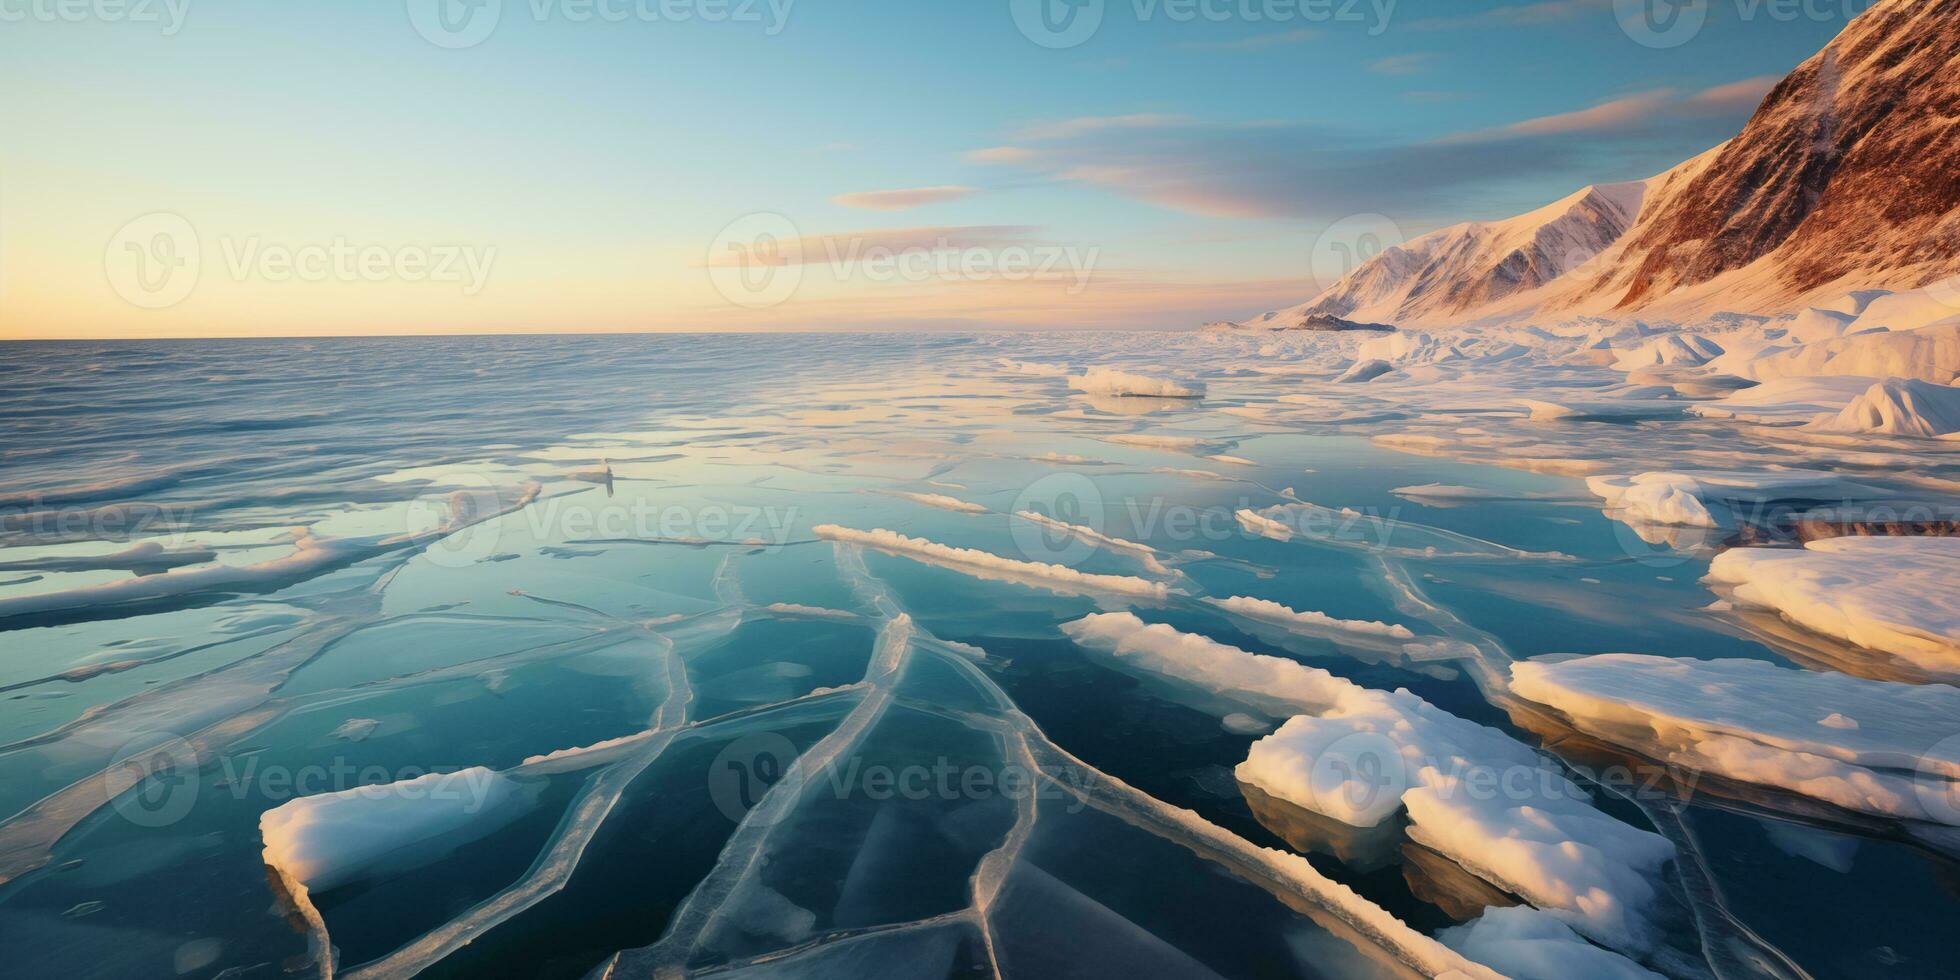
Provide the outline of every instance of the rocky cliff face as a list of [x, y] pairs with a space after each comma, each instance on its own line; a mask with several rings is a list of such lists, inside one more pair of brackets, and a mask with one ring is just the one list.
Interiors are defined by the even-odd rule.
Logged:
[[1389, 249], [1308, 303], [1246, 323], [1248, 327], [1321, 313], [1408, 326], [1590, 314], [1692, 317], [1727, 311], [1772, 314], [1795, 311], [1826, 297], [1868, 288], [1913, 289], [1960, 273], [1960, 0], [1886, 0], [1851, 22], [1838, 38], [1777, 85], [1736, 138], [1647, 181], [1592, 187], [1526, 216], [1450, 227]]
[[1616, 274], [1597, 284], [1618, 309], [1638, 309], [1668, 294], [1768, 260], [1759, 272], [1776, 283], [1775, 295], [1797, 296], [1848, 278], [1928, 267], [1927, 276], [1951, 270], [1960, 231], [1954, 208], [1960, 204], [1960, 0], [1892, 0], [1855, 19], [1838, 38], [1773, 89], [1752, 119], [1680, 193], [1660, 199], [1622, 254]]

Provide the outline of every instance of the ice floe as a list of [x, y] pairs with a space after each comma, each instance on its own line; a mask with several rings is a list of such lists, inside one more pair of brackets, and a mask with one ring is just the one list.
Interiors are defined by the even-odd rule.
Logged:
[[1206, 602], [1237, 615], [1286, 628], [1310, 631], [1317, 635], [1327, 632], [1367, 634], [1400, 639], [1414, 639], [1414, 634], [1405, 626], [1380, 622], [1340, 619], [1315, 611], [1298, 611], [1276, 602], [1250, 597], [1236, 596], [1223, 599], [1207, 598]]
[[1095, 529], [1062, 521], [1031, 511], [1019, 511], [1013, 516], [1018, 520], [1067, 535], [1093, 547], [1105, 547], [1134, 560], [1146, 570], [1154, 574], [1163, 575], [1175, 574], [1170, 568], [1162, 563], [1156, 550], [1146, 545], [1108, 535]]
[[979, 514], [989, 513], [989, 509], [984, 505], [941, 494], [898, 491], [890, 491], [891, 495], [900, 497], [926, 506], [958, 513]]
[[1162, 624], [1147, 625], [1130, 613], [1107, 613], [1064, 624], [1063, 630], [1080, 645], [1109, 654], [1138, 671], [1155, 673], [1273, 714], [1297, 713], [1274, 733], [1256, 742], [1236, 773], [1240, 780], [1296, 806], [1354, 827], [1374, 827], [1407, 808], [1410, 838], [1452, 858], [1470, 871], [1562, 918], [1595, 939], [1624, 949], [1645, 950], [1654, 939], [1646, 916], [1659, 891], [1655, 878], [1675, 851], [1666, 839], [1615, 820], [1591, 806], [1584, 791], [1568, 780], [1555, 763], [1502, 732], [1454, 716], [1405, 691], [1375, 691], [1284, 658], [1258, 655]]
[[1922, 438], [1940, 438], [1960, 433], [1960, 388], [1913, 379], [1893, 378], [1873, 385], [1848, 403], [1835, 416], [1817, 419], [1810, 427], [1824, 431], [1883, 434]]
[[1556, 917], [1531, 907], [1490, 908], [1470, 923], [1441, 930], [1436, 937], [1455, 950], [1516, 980], [1663, 980], [1661, 976], [1618, 954], [1589, 943]]
[[1087, 369], [1084, 374], [1068, 377], [1071, 387], [1089, 394], [1122, 397], [1151, 397], [1185, 399], [1203, 398], [1206, 386], [1192, 382], [1183, 382], [1147, 376], [1106, 367], [1098, 366]]
[[1878, 816], [1960, 826], [1960, 738], [1960, 689], [1941, 684], [1912, 685], [1869, 680], [1831, 672], [1801, 671], [1754, 660], [1693, 660], [1629, 654], [1605, 654], [1558, 661], [1523, 661], [1512, 666], [1512, 693], [1558, 710], [1581, 731], [1677, 765], [1820, 800], [1844, 809]]
[[1718, 555], [1710, 565], [1709, 580], [1730, 587], [1736, 602], [1773, 610], [1799, 626], [1870, 649], [1892, 654], [1926, 668], [1960, 670], [1960, 537], [1850, 536], [1811, 541], [1802, 549], [1738, 548]]
[[378, 871], [397, 871], [421, 865], [464, 843], [483, 837], [524, 812], [530, 797], [513, 779], [481, 767], [446, 773], [431, 773], [404, 781], [294, 799], [260, 815], [266, 863], [312, 892], [322, 892]]
[[1732, 527], [1763, 504], [1780, 501], [1841, 501], [1870, 491], [1835, 474], [1808, 470], [1762, 471], [1701, 471], [1651, 472], [1628, 476], [1596, 476], [1587, 479], [1588, 489], [1628, 520], [1654, 524], [1705, 528]]

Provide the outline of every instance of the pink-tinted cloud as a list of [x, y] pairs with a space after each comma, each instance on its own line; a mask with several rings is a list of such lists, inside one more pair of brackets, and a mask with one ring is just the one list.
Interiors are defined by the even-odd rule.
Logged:
[[1380, 58], [1368, 64], [1369, 70], [1377, 74], [1396, 76], [1412, 75], [1426, 71], [1437, 57], [1433, 52], [1412, 52]]
[[1611, 9], [1612, 0], [1543, 0], [1539, 2], [1501, 6], [1464, 15], [1432, 17], [1408, 22], [1411, 28], [1422, 30], [1443, 30], [1463, 28], [1532, 26], [1570, 21], [1585, 15]]
[[873, 229], [806, 236], [766, 244], [764, 254], [752, 249], [711, 256], [707, 266], [737, 268], [757, 264], [784, 266], [841, 263], [884, 252], [894, 253], [998, 248], [1041, 244], [1035, 234], [1041, 229], [1024, 225], [984, 225], [976, 226], [934, 226], [888, 229]]
[[1018, 137], [1025, 141], [1070, 139], [1101, 131], [1116, 130], [1159, 129], [1187, 124], [1191, 121], [1188, 117], [1172, 114], [1141, 113], [1118, 116], [1083, 117], [1032, 126], [1022, 131]]
[[975, 188], [958, 185], [941, 186], [846, 193], [832, 198], [832, 202], [844, 207], [880, 211], [902, 211], [930, 204], [959, 200], [977, 193]]
[[1024, 147], [1010, 146], [997, 146], [970, 151], [964, 157], [970, 162], [991, 164], [1022, 163], [1032, 160], [1036, 155], [1036, 151]]
[[1753, 111], [1782, 79], [1782, 76], [1766, 75], [1749, 78], [1710, 88], [1694, 95], [1685, 101], [1687, 105], [1696, 109], [1713, 112], [1740, 111]]

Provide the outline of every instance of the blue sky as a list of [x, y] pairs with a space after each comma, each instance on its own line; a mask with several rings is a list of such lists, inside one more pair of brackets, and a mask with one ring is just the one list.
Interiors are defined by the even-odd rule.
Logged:
[[[1044, 48], [1018, 27], [1012, 0], [888, 2], [701, 0], [511, 0], [451, 16], [484, 36], [418, 32], [436, 1], [0, 0], [0, 132], [0, 336], [1004, 326], [1174, 326], [1255, 312], [1314, 292], [1310, 252], [1327, 226], [1355, 214], [1378, 214], [1402, 235], [1532, 209], [1589, 183], [1646, 177], [1733, 134], [1771, 82], [1823, 45], [1859, 6], [1763, 0], [1701, 0], [1705, 24], [1676, 47], [1643, 45], [1624, 0], [1353, 3], [1342, 0], [1103, 0], [1098, 29], [1073, 47]], [[939, 272], [893, 276], [804, 258], [796, 291], [765, 305], [728, 300], [712, 255], [731, 223], [758, 212], [780, 216], [802, 241], [897, 247], [1074, 249], [1093, 285], [1072, 290], [1066, 262], [1028, 280]], [[301, 252], [339, 242], [396, 252], [467, 248], [495, 258], [475, 292], [431, 277], [348, 274], [297, 277], [254, 261], [267, 248]], [[202, 267], [188, 296], [165, 305], [131, 299], [118, 280], [122, 229], [154, 213], [181, 216], [195, 232]]]

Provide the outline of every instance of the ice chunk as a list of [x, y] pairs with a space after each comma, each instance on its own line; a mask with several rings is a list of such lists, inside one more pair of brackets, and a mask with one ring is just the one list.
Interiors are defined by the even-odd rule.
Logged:
[[1597, 476], [1586, 479], [1588, 488], [1629, 521], [1675, 526], [1712, 528], [1734, 526], [1737, 510], [1762, 502], [1790, 500], [1840, 500], [1870, 491], [1828, 472], [1801, 470], [1765, 472], [1720, 471], [1647, 472], [1633, 476]]
[[973, 549], [957, 548], [881, 529], [865, 531], [830, 525], [818, 525], [812, 529], [819, 538], [867, 547], [972, 574], [977, 577], [1079, 591], [1105, 592], [1161, 600], [1169, 595], [1167, 585], [1134, 577], [1086, 573], [1064, 566], [1016, 560]]
[[1688, 410], [1695, 415], [1711, 418], [1727, 418], [1764, 425], [1799, 425], [1813, 422], [1821, 414], [1838, 412], [1872, 385], [1876, 380], [1856, 375], [1837, 377], [1808, 377], [1778, 378], [1753, 387], [1734, 392], [1719, 400], [1691, 405]]
[[1740, 366], [1738, 371], [1758, 380], [1797, 376], [1854, 375], [1869, 377], [1909, 377], [1939, 384], [1952, 384], [1960, 373], [1960, 318], [1910, 331], [1861, 333], [1765, 354]]
[[483, 837], [523, 813], [530, 797], [516, 782], [500, 773], [480, 767], [447, 773], [433, 773], [404, 781], [294, 799], [260, 816], [265, 862], [312, 892], [328, 890], [384, 869], [397, 870], [417, 866], [459, 845]]
[[1776, 611], [1795, 624], [1870, 649], [1890, 653], [1923, 667], [1951, 671], [1960, 668], [1960, 594], [1954, 590], [1960, 579], [1960, 538], [1932, 537], [1848, 536], [1810, 542], [1803, 550], [1738, 548], [1717, 556], [1710, 567], [1709, 580], [1732, 586], [1735, 601]]
[[1172, 573], [1171, 569], [1161, 563], [1156, 550], [1146, 545], [1107, 535], [1092, 528], [1068, 523], [1032, 511], [1022, 510], [1013, 515], [1017, 519], [1068, 535], [1092, 547], [1105, 547], [1129, 557], [1154, 574], [1167, 575]]
[[1516, 980], [1662, 980], [1661, 976], [1620, 955], [1592, 945], [1557, 918], [1539, 910], [1521, 907], [1487, 909], [1481, 917], [1467, 924], [1442, 930], [1436, 937], [1446, 945]]
[[1147, 625], [1131, 612], [1094, 614], [1060, 627], [1076, 644], [1111, 655], [1135, 669], [1173, 679], [1280, 716], [1331, 707], [1355, 685], [1320, 669], [1279, 657], [1258, 655], [1162, 624]]
[[1069, 377], [1070, 387], [1090, 394], [1112, 396], [1141, 396], [1185, 399], [1202, 398], [1205, 392], [1203, 384], [1180, 382], [1136, 374], [1099, 366], [1087, 369], [1084, 374]]
[[1821, 418], [1812, 423], [1810, 428], [1826, 431], [1885, 434], [1924, 438], [1938, 438], [1960, 432], [1960, 388], [1911, 379], [1893, 378], [1873, 385], [1843, 407], [1837, 415]]
[[1246, 618], [1290, 629], [1298, 629], [1320, 635], [1328, 631], [1360, 633], [1403, 639], [1414, 639], [1414, 633], [1405, 626], [1380, 622], [1338, 619], [1316, 611], [1298, 611], [1276, 602], [1249, 597], [1237, 596], [1224, 599], [1208, 599], [1204, 601], [1227, 611]]
[[1288, 659], [1258, 655], [1162, 624], [1147, 625], [1130, 613], [1095, 614], [1062, 627], [1080, 645], [1111, 654], [1131, 667], [1214, 692], [1271, 713], [1303, 712], [1254, 745], [1236, 776], [1272, 796], [1353, 827], [1375, 827], [1407, 806], [1412, 820], [1411, 837], [1515, 894], [1567, 918], [1589, 935], [1625, 948], [1644, 949], [1651, 940], [1644, 913], [1658, 893], [1649, 880], [1674, 853], [1666, 839], [1621, 823], [1592, 808], [1582, 792], [1536, 751], [1501, 732], [1455, 717], [1407, 691], [1373, 691]]
[[[1841, 674], [1802, 671], [1753, 660], [1710, 661], [1608, 653], [1557, 662], [1527, 661], [1512, 666], [1512, 693], [1560, 710], [1579, 730], [1683, 766], [1815, 798], [1846, 809], [1888, 817], [1923, 820], [1960, 826], [1960, 812], [1947, 801], [1960, 798], [1960, 742], [1950, 738], [1960, 715], [1960, 687], [1879, 682]], [[1856, 725], [1821, 723], [1827, 712]]]
[[890, 491], [891, 495], [901, 497], [926, 506], [961, 513], [980, 514], [989, 513], [987, 506], [941, 494], [897, 491]]
[[1592, 808], [1584, 792], [1532, 749], [1501, 732], [1452, 716], [1406, 691], [1384, 692], [1353, 688], [1336, 709], [1317, 717], [1301, 715], [1255, 745], [1237, 771], [1240, 779], [1303, 808], [1357, 827], [1373, 827], [1407, 807], [1411, 839], [1446, 855], [1474, 873], [1567, 920], [1591, 936], [1618, 947], [1641, 950], [1653, 942], [1645, 913], [1659, 892], [1651, 881], [1674, 853], [1666, 839], [1624, 824]]
[[1667, 334], [1652, 340], [1620, 356], [1614, 367], [1623, 371], [1656, 366], [1699, 366], [1723, 354], [1724, 348], [1708, 338], [1692, 334]]
[[1336, 378], [1335, 383], [1349, 384], [1370, 382], [1394, 371], [1394, 366], [1384, 359], [1359, 360]]

